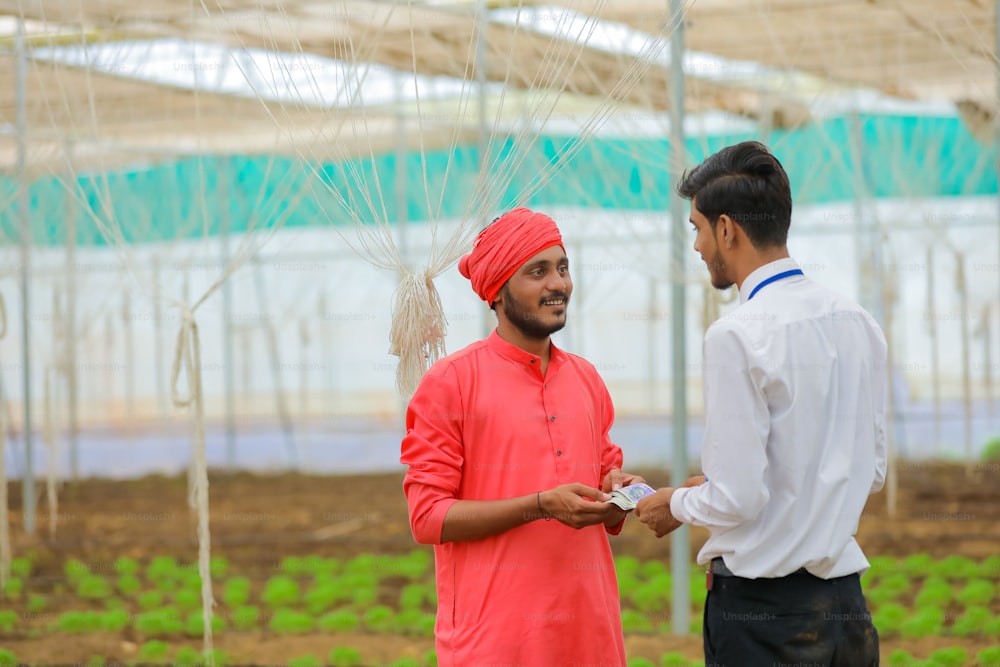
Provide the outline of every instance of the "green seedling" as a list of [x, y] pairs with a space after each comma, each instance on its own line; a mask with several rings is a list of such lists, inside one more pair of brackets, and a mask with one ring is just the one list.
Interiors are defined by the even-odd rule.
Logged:
[[435, 614], [427, 613], [423, 613], [417, 627], [420, 636], [431, 638], [434, 637], [436, 618]]
[[368, 607], [374, 603], [378, 598], [378, 593], [377, 588], [359, 588], [354, 590], [351, 595], [351, 600], [353, 604], [360, 608]]
[[907, 651], [903, 649], [896, 649], [889, 655], [888, 660], [889, 667], [910, 667], [918, 663], [915, 657]]
[[670, 574], [664, 562], [660, 560], [649, 560], [642, 563], [639, 568], [639, 575], [647, 580], [653, 579], [657, 577], [665, 576], [669, 578]]
[[3, 593], [5, 597], [16, 600], [19, 599], [23, 591], [23, 581], [17, 577], [11, 577], [6, 582], [6, 584], [3, 589]]
[[146, 578], [152, 581], [158, 581], [166, 579], [173, 580], [178, 579], [180, 575], [178, 565], [173, 557], [169, 556], [157, 556], [152, 559], [146, 569]]
[[103, 616], [100, 612], [86, 611], [68, 611], [63, 613], [58, 617], [56, 625], [59, 631], [74, 634], [79, 634], [98, 631], [102, 628]]
[[30, 559], [26, 558], [13, 558], [10, 563], [10, 569], [11, 575], [19, 578], [26, 579], [30, 576], [33, 568]]
[[105, 667], [109, 664], [107, 660], [104, 656], [98, 655], [93, 655], [86, 663], [86, 667]]
[[134, 559], [126, 557], [120, 557], [115, 561], [114, 568], [115, 572], [120, 575], [136, 575], [139, 571], [139, 565]]
[[140, 613], [136, 618], [134, 626], [137, 631], [144, 635], [153, 637], [178, 635], [182, 633], [184, 626], [177, 610], [171, 606]]
[[304, 634], [313, 630], [315, 623], [312, 617], [307, 614], [287, 608], [281, 608], [275, 612], [270, 621], [269, 626], [272, 631], [279, 634]]
[[408, 657], [403, 657], [391, 663], [391, 667], [422, 667], [420, 663], [416, 658]]
[[140, 608], [144, 610], [151, 610], [162, 606], [163, 602], [163, 594], [159, 591], [155, 590], [151, 590], [138, 594], [137, 601]]
[[210, 575], [213, 579], [221, 579], [225, 577], [229, 569], [229, 564], [226, 558], [219, 556], [214, 556], [210, 558], [210, 563], [209, 567]]
[[133, 574], [121, 574], [118, 578], [117, 583], [117, 587], [120, 593], [124, 595], [129, 596], [136, 594], [141, 588], [141, 583], [137, 577]]
[[65, 578], [71, 585], [75, 585], [78, 580], [85, 576], [90, 574], [89, 568], [81, 561], [74, 559], [70, 559], [65, 562], [63, 568]]
[[241, 577], [226, 579], [223, 592], [223, 600], [228, 606], [233, 607], [244, 605], [249, 601], [250, 593], [250, 582], [247, 578]]
[[287, 667], [322, 667], [323, 663], [316, 657], [312, 655], [305, 655], [290, 660]]
[[[204, 626], [203, 613], [200, 609], [189, 613], [184, 626], [184, 632], [191, 637], [202, 637], [204, 634]], [[225, 629], [225, 623], [223, 618], [217, 615], [213, 615], [211, 619], [211, 626], [213, 634], [221, 634]]]
[[621, 612], [621, 617], [624, 634], [645, 634], [653, 631], [653, 626], [647, 615], [635, 610], [628, 609]]
[[175, 604], [181, 609], [186, 610], [201, 608], [202, 603], [200, 590], [193, 590], [189, 588], [182, 588], [176, 592], [173, 599]]
[[627, 662], [627, 667], [657, 667], [651, 660], [645, 658], [639, 657], [629, 658]]
[[996, 590], [993, 584], [989, 581], [982, 579], [974, 579], [966, 584], [956, 595], [956, 599], [965, 606], [987, 605], [993, 600], [996, 594]]
[[902, 565], [905, 572], [912, 576], [926, 576], [931, 574], [934, 569], [934, 561], [928, 553], [919, 553], [908, 556], [904, 559]]
[[976, 660], [980, 667], [1000, 667], [1000, 646], [992, 646], [994, 647], [985, 648], [979, 651], [976, 656]]
[[941, 634], [944, 616], [944, 611], [937, 607], [926, 607], [919, 610], [903, 622], [900, 627], [900, 631], [903, 637], [908, 639], [931, 636]]
[[984, 559], [977, 567], [978, 576], [989, 579], [1000, 579], [1000, 555], [993, 555]]
[[38, 613], [44, 610], [47, 605], [47, 599], [43, 596], [39, 594], [32, 594], [28, 596], [28, 611], [34, 613]]
[[165, 642], [158, 640], [151, 640], [142, 645], [137, 654], [138, 661], [144, 663], [168, 663], [170, 654], [170, 646]]
[[940, 560], [935, 563], [934, 570], [938, 575], [951, 579], [963, 579], [972, 578], [978, 575], [979, 565], [973, 560], [965, 556], [957, 555], [950, 555]]
[[181, 646], [177, 651], [174, 658], [174, 663], [175, 667], [196, 667], [204, 664], [204, 656], [194, 648], [186, 646]]
[[984, 622], [981, 630], [981, 634], [987, 637], [1000, 637], [1000, 615], [996, 615]]
[[684, 655], [678, 652], [670, 652], [662, 655], [660, 659], [660, 667], [688, 667], [692, 663]]
[[263, 601], [269, 606], [273, 608], [290, 606], [296, 604], [300, 598], [300, 589], [298, 584], [288, 576], [279, 575], [269, 578], [262, 596]]
[[282, 559], [279, 565], [279, 570], [283, 573], [291, 577], [295, 577], [300, 576], [306, 573], [303, 561], [300, 557], [290, 556]]
[[364, 614], [363, 621], [365, 626], [369, 629], [375, 632], [384, 633], [391, 631], [394, 621], [394, 615], [393, 611], [390, 607], [383, 605], [378, 605], [370, 609]]
[[87, 599], [98, 600], [109, 597], [114, 594], [110, 585], [106, 579], [98, 575], [87, 574], [78, 579], [76, 590], [78, 596]]
[[393, 628], [394, 633], [405, 635], [420, 635], [420, 624], [423, 613], [417, 609], [405, 609], [396, 614], [394, 619]]
[[249, 630], [255, 628], [260, 618], [260, 612], [258, 608], [254, 606], [239, 606], [231, 613], [231, 619], [235, 627], [240, 630]]
[[926, 579], [923, 586], [915, 598], [915, 604], [917, 608], [945, 606], [950, 603], [954, 596], [954, 592], [951, 585], [941, 577], [933, 576]]
[[405, 610], [410, 609], [420, 609], [424, 606], [424, 602], [428, 599], [429, 595], [428, 587], [423, 584], [409, 584], [404, 586], [400, 593], [399, 604], [401, 609]]
[[890, 635], [899, 632], [901, 627], [907, 616], [907, 610], [899, 604], [893, 603], [889, 603], [879, 607], [872, 616], [873, 623], [880, 633]]
[[130, 614], [123, 609], [114, 609], [100, 614], [100, 623], [101, 629], [111, 632], [119, 632], [128, 626], [131, 620]]
[[935, 667], [962, 667], [968, 663], [969, 657], [967, 650], [961, 647], [949, 647], [936, 650], [931, 653], [929, 657], [929, 663]]
[[667, 596], [670, 591], [665, 591], [654, 585], [645, 584], [633, 592], [630, 598], [637, 610], [644, 612], [651, 612], [662, 611], [668, 601]]
[[339, 646], [332, 649], [328, 656], [328, 663], [333, 667], [359, 667], [363, 664], [361, 655], [359, 651], [353, 647]]
[[318, 614], [322, 613], [334, 605], [342, 596], [339, 588], [331, 580], [320, 584], [316, 584], [308, 590], [305, 596], [305, 602], [310, 613], [314, 614]]
[[16, 612], [9, 610], [0, 610], [0, 631], [7, 633], [11, 633], [18, 624], [19, 618]]
[[988, 608], [980, 606], [973, 606], [966, 609], [964, 613], [958, 617], [953, 625], [950, 629], [950, 633], [956, 636], [966, 637], [978, 634], [992, 615]]
[[317, 624], [320, 629], [327, 632], [344, 633], [351, 632], [357, 629], [360, 623], [358, 616], [355, 612], [347, 610], [339, 610], [325, 614], [319, 618]]
[[437, 657], [436, 650], [430, 648], [424, 655], [424, 662], [427, 667], [438, 667], [438, 661]]
[[14, 653], [11, 651], [6, 649], [0, 648], [0, 666], [7, 667], [12, 667], [20, 664]]
[[617, 575], [620, 577], [627, 574], [635, 576], [639, 576], [640, 562], [635, 557], [629, 556], [622, 556], [615, 558], [614, 562]]

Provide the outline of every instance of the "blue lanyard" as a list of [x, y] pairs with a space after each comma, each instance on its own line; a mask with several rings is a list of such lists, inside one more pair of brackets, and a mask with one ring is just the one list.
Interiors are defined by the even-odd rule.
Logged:
[[793, 269], [774, 275], [758, 284], [751, 292], [747, 300], [751, 300], [760, 289], [769, 284], [788, 277], [796, 275], [804, 275], [802, 269]]

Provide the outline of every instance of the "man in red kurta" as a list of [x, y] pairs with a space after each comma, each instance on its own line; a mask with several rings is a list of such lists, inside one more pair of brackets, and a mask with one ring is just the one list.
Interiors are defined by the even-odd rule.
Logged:
[[444, 667], [511, 665], [534, 667], [581, 665], [622, 666], [626, 665], [616, 574], [607, 535], [619, 532], [625, 515], [607, 500], [607, 491], [642, 479], [621, 472], [622, 452], [609, 438], [614, 409], [606, 388], [593, 365], [552, 345], [549, 336], [564, 326], [572, 284], [559, 230], [549, 216], [517, 208], [496, 220], [478, 236], [473, 252], [462, 259], [459, 269], [497, 314], [498, 328], [487, 338], [436, 362], [424, 377], [408, 407], [401, 462], [409, 467], [404, 483], [412, 531], [418, 543], [434, 544], [438, 595], [436, 638], [438, 664]]

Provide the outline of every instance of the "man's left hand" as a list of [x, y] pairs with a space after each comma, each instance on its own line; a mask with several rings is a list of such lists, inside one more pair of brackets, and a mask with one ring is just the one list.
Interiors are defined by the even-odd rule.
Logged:
[[637, 518], [656, 534], [656, 538], [661, 538], [681, 526], [682, 522], [674, 518], [670, 511], [670, 500], [675, 489], [671, 486], [657, 490], [654, 494], [642, 498], [638, 503], [634, 512]]

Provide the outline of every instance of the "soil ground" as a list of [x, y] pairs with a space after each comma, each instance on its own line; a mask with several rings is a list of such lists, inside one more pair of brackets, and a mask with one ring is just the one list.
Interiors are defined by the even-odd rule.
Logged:
[[[212, 554], [227, 557], [232, 569], [262, 581], [275, 572], [282, 557], [301, 555], [347, 558], [366, 552], [399, 554], [425, 548], [414, 543], [409, 531], [401, 474], [325, 477], [296, 474], [265, 475], [210, 473]], [[194, 512], [187, 505], [187, 477], [153, 476], [129, 481], [88, 480], [65, 484], [59, 496], [56, 537], [49, 538], [48, 507], [41, 501], [34, 536], [23, 531], [20, 484], [10, 484], [11, 533], [14, 557], [31, 553], [37, 566], [31, 582], [57, 581], [62, 578], [62, 564], [69, 558], [81, 559], [95, 571], [111, 572], [116, 557], [143, 559], [156, 555], [172, 555], [185, 564], [197, 558]], [[861, 520], [858, 540], [868, 556], [904, 556], [924, 552], [937, 559], [960, 553], [977, 560], [1000, 553], [1000, 464], [979, 464], [970, 468], [955, 464], [903, 463], [899, 466], [896, 515], [888, 516], [886, 490], [870, 498]], [[359, 633], [347, 636], [313, 635], [281, 638], [263, 630], [253, 633], [224, 633], [215, 644], [242, 663], [283, 664], [290, 658], [310, 653], [324, 658], [335, 645], [355, 646], [370, 660], [387, 664], [405, 656], [420, 657], [433, 646], [433, 640]], [[0, 644], [31, 663], [67, 664], [102, 655], [113, 661], [126, 661], [136, 652], [136, 640], [126, 632], [77, 637], [5, 638]], [[631, 521], [613, 542], [614, 553], [646, 559], [670, 559], [670, 539], [656, 540], [640, 523]], [[629, 655], [658, 659], [664, 652], [679, 651], [693, 659], [702, 658], [700, 636], [628, 636]], [[998, 640], [929, 637], [918, 640], [882, 640], [883, 659], [895, 648], [905, 648], [921, 658], [941, 646], [965, 646], [973, 656], [978, 649], [997, 644]], [[660, 470], [640, 470], [653, 487], [666, 485], [669, 477]], [[691, 530], [691, 559], [708, 536], [702, 529]], [[172, 642], [200, 648], [198, 640]]]

